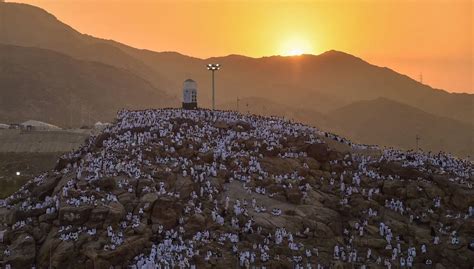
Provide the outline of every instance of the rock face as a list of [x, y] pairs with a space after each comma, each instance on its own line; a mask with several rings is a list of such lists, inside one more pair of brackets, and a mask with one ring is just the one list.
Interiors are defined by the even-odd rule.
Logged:
[[35, 242], [34, 238], [28, 234], [24, 233], [16, 236], [16, 237], [12, 243], [11, 248], [11, 252], [9, 256], [6, 260], [7, 263], [12, 265], [13, 268], [27, 268], [35, 264], [36, 249]]
[[170, 229], [174, 227], [178, 224], [178, 219], [182, 210], [182, 207], [177, 199], [163, 198], [157, 200], [154, 204], [151, 215], [151, 220], [153, 224], [158, 224], [163, 225], [165, 229]]
[[302, 125], [274, 118], [266, 118], [221, 111], [165, 109], [163, 110], [121, 111], [115, 123], [96, 137], [91, 137], [82, 148], [62, 157], [55, 169], [32, 179], [16, 193], [0, 203], [0, 267], [9, 265], [13, 268], [152, 268], [159, 265], [163, 268], [253, 268], [319, 268], [349, 268], [355, 267], [378, 268], [405, 264], [405, 268], [470, 268], [473, 260], [474, 216], [473, 165], [470, 161], [457, 159], [443, 154], [431, 155], [415, 152], [404, 152], [354, 144], [343, 138]]

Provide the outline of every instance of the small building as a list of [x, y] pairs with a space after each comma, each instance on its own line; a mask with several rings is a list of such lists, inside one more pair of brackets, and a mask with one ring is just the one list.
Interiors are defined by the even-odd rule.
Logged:
[[43, 122], [34, 120], [29, 120], [20, 124], [21, 129], [29, 131], [56, 131], [61, 130], [61, 128], [57, 126]]
[[101, 130], [102, 130], [111, 125], [110, 123], [104, 123], [99, 121], [94, 124], [94, 129]]
[[182, 108], [185, 109], [197, 109], [197, 84], [194, 80], [190, 79], [188, 79], [184, 81], [183, 86], [183, 97]]

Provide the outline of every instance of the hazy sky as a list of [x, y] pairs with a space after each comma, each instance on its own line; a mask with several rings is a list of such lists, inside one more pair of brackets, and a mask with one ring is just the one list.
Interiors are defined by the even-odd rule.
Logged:
[[332, 49], [348, 52], [377, 65], [386, 66], [418, 80], [422, 72], [424, 83], [450, 91], [474, 93], [474, 54], [473, 50], [474, 6], [472, 0], [426, 0], [414, 1], [398, 0], [390, 1], [386, 0], [304, 1], [203, 1], [113, 0], [25, 0], [19, 1], [40, 6], [79, 31], [98, 37], [117, 40], [135, 47], [161, 51], [174, 51], [201, 58], [234, 54], [239, 54], [256, 57], [280, 54], [285, 55], [299, 53], [317, 54]]

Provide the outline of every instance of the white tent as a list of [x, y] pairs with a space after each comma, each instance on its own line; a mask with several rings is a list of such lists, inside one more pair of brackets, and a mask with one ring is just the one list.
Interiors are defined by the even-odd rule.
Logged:
[[43, 122], [34, 120], [29, 120], [20, 124], [22, 128], [26, 129], [30, 128], [34, 130], [52, 131], [57, 130], [61, 130], [61, 128], [57, 126]]
[[99, 121], [98, 123], [97, 121], [94, 125], [94, 128], [96, 129], [100, 129], [107, 128], [105, 127], [112, 125], [109, 123], [103, 123]]

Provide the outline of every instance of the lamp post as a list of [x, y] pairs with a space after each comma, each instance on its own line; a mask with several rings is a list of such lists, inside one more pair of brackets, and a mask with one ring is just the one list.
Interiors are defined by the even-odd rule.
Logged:
[[215, 71], [218, 71], [221, 67], [221, 65], [219, 64], [208, 64], [207, 67], [208, 70], [212, 72], [212, 109], [215, 110], [215, 88], [214, 75]]

